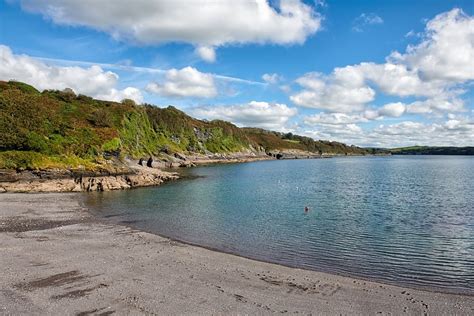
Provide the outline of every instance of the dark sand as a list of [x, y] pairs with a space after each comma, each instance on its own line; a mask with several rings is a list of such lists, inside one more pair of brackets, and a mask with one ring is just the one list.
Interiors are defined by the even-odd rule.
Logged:
[[260, 262], [184, 244], [123, 226], [103, 222], [92, 217], [79, 203], [78, 194], [0, 194], [0, 315], [101, 315], [228, 314], [251, 314], [380, 315], [474, 315], [474, 296], [445, 294], [416, 290]]

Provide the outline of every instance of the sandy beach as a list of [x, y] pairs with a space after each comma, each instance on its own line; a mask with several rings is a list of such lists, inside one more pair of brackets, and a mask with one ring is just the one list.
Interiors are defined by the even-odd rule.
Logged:
[[0, 195], [0, 265], [2, 269], [0, 277], [0, 315], [154, 315], [177, 314], [278, 314], [351, 315], [474, 315], [474, 296], [438, 293], [404, 288], [317, 272], [291, 268], [247, 259], [181, 243], [124, 226], [108, 223], [93, 217], [79, 202], [81, 193], [27, 194], [13, 194], [5, 193]]

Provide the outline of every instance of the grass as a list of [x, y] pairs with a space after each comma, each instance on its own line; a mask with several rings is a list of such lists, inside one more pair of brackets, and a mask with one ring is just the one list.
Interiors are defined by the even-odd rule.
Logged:
[[93, 161], [80, 158], [76, 156], [67, 156], [45, 155], [37, 152], [27, 151], [5, 151], [0, 153], [0, 169], [29, 170], [61, 169], [79, 169], [93, 171], [99, 169], [99, 164]]

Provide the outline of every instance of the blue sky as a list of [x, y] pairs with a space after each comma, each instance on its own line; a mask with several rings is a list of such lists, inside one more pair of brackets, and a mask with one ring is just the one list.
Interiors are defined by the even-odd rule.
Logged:
[[0, 80], [23, 80], [43, 89], [72, 87], [76, 92], [118, 101], [126, 97], [160, 106], [174, 105], [194, 116], [210, 119], [219, 118], [229, 120], [240, 126], [257, 126], [274, 130], [289, 131], [321, 139], [337, 140], [362, 146], [449, 145], [474, 145], [473, 83], [474, 77], [474, 1], [311, 1], [289, 0], [272, 1], [258, 0], [227, 1], [183, 0], [96, 1], [52, 0], [0, 0]]

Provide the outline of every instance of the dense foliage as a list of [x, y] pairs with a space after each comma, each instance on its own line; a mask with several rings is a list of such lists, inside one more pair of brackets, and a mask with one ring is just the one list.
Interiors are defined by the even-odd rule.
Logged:
[[62, 168], [93, 168], [104, 163], [106, 157], [138, 157], [176, 152], [187, 153], [225, 153], [252, 150], [264, 151], [288, 149], [299, 149], [317, 153], [362, 154], [367, 153], [363, 149], [335, 142], [315, 141], [311, 138], [290, 134], [285, 134], [252, 128], [239, 128], [228, 122], [217, 120], [209, 122], [195, 119], [173, 107], [161, 108], [150, 105], [136, 105], [132, 100], [125, 100], [120, 103], [96, 100], [90, 97], [76, 94], [69, 88], [63, 91], [47, 90], [40, 92], [33, 87], [20, 82], [0, 82], [0, 168], [32, 169], [57, 167]]

